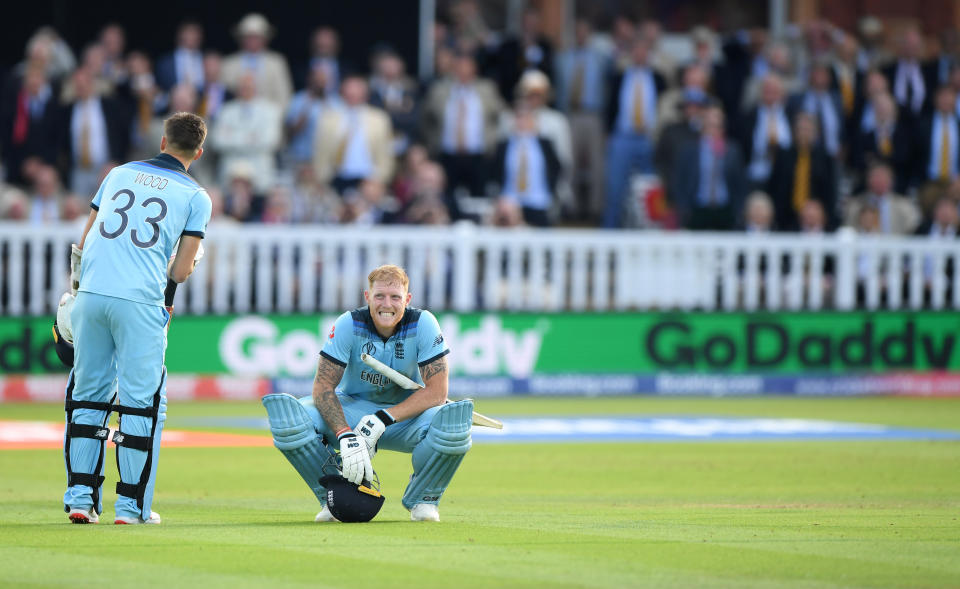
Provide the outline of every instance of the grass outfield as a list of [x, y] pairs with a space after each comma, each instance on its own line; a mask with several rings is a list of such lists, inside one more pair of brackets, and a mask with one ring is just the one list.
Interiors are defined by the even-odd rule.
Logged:
[[[409, 473], [409, 456], [385, 452], [374, 459], [388, 501], [374, 523], [353, 525], [312, 523], [318, 505], [295, 472], [274, 448], [167, 448], [161, 455], [156, 507], [165, 520], [160, 527], [70, 526], [59, 504], [64, 482], [62, 454], [55, 450], [0, 450], [0, 586], [98, 587], [119, 584], [145, 587], [457, 587], [960, 587], [960, 441], [730, 441], [708, 443], [688, 442], [557, 444], [477, 444], [470, 452], [441, 505], [441, 524], [411, 523], [399, 500]], [[813, 418], [927, 428], [960, 429], [960, 399], [602, 399], [480, 400], [477, 409], [490, 415], [711, 415]], [[173, 403], [167, 428], [194, 429], [198, 415], [264, 416], [256, 403]], [[60, 420], [63, 412], [53, 405], [0, 405], [0, 419]], [[111, 450], [108, 457], [105, 518], [111, 520], [115, 469]]]

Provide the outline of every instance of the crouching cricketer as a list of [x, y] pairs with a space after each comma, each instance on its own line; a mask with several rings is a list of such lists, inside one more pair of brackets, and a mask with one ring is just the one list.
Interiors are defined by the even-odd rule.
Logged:
[[[413, 474], [401, 500], [414, 521], [439, 521], [438, 503], [471, 444], [472, 400], [447, 403], [448, 382], [447, 347], [435, 317], [428, 311], [407, 306], [411, 300], [408, 275], [398, 266], [386, 265], [373, 270], [368, 277], [368, 289], [363, 292], [368, 305], [342, 314], [336, 321], [325, 342], [320, 355], [312, 396], [298, 399], [286, 394], [274, 394], [263, 397], [276, 447], [286, 456], [324, 506], [314, 520], [318, 522], [337, 521], [326, 504], [327, 494], [319, 479], [328, 474], [339, 474], [356, 485], [373, 479], [371, 459], [378, 449], [412, 453]], [[416, 391], [405, 390], [360, 361], [364, 353], [425, 385]], [[340, 469], [332, 457], [337, 446], [340, 451]]]

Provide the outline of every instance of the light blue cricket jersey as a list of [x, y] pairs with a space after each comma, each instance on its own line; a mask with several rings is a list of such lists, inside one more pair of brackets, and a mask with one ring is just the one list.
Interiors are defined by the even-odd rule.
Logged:
[[162, 154], [148, 161], [134, 161], [115, 168], [105, 178], [91, 204], [98, 213], [84, 243], [79, 291], [88, 292], [159, 306], [164, 304], [163, 294], [167, 281], [167, 263], [181, 234], [203, 238], [211, 213], [211, 201], [205, 190], [187, 174], [182, 164], [170, 155]]
[[368, 307], [363, 307], [344, 313], [337, 319], [321, 351], [322, 356], [346, 369], [336, 392], [382, 404], [398, 404], [415, 392], [403, 389], [362, 362], [359, 356], [363, 353], [368, 354], [420, 384], [424, 384], [418, 367], [424, 366], [449, 353], [449, 349], [441, 333], [437, 319], [428, 311], [408, 306], [392, 337], [384, 338], [377, 332]]

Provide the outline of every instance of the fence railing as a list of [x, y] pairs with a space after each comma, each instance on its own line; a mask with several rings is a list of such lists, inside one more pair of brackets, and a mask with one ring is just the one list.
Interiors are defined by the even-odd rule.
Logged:
[[[177, 296], [178, 313], [335, 312], [360, 304], [367, 272], [383, 262], [403, 265], [410, 275], [414, 304], [437, 310], [489, 310], [600, 311], [662, 309], [694, 310], [867, 309], [960, 308], [960, 249], [954, 241], [924, 238], [866, 237], [844, 232], [826, 235], [711, 233], [632, 231], [499, 229], [462, 225], [451, 227], [356, 227], [243, 225], [211, 223], [205, 242], [206, 257]], [[0, 316], [52, 314], [69, 278], [69, 244], [79, 238], [80, 227], [72, 224], [41, 226], [0, 222]]]

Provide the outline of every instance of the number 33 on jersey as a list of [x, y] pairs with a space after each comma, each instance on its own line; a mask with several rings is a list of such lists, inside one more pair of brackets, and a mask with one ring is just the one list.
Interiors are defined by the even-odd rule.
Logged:
[[[173, 158], [161, 156], [152, 160], [131, 162], [113, 169], [104, 180], [90, 206], [99, 212], [85, 242], [79, 291], [91, 292], [159, 306], [163, 306], [163, 290], [166, 284], [166, 266], [178, 239], [184, 234], [203, 238], [211, 212], [211, 203], [206, 191], [193, 180]], [[116, 276], [125, 277], [121, 282]]]

